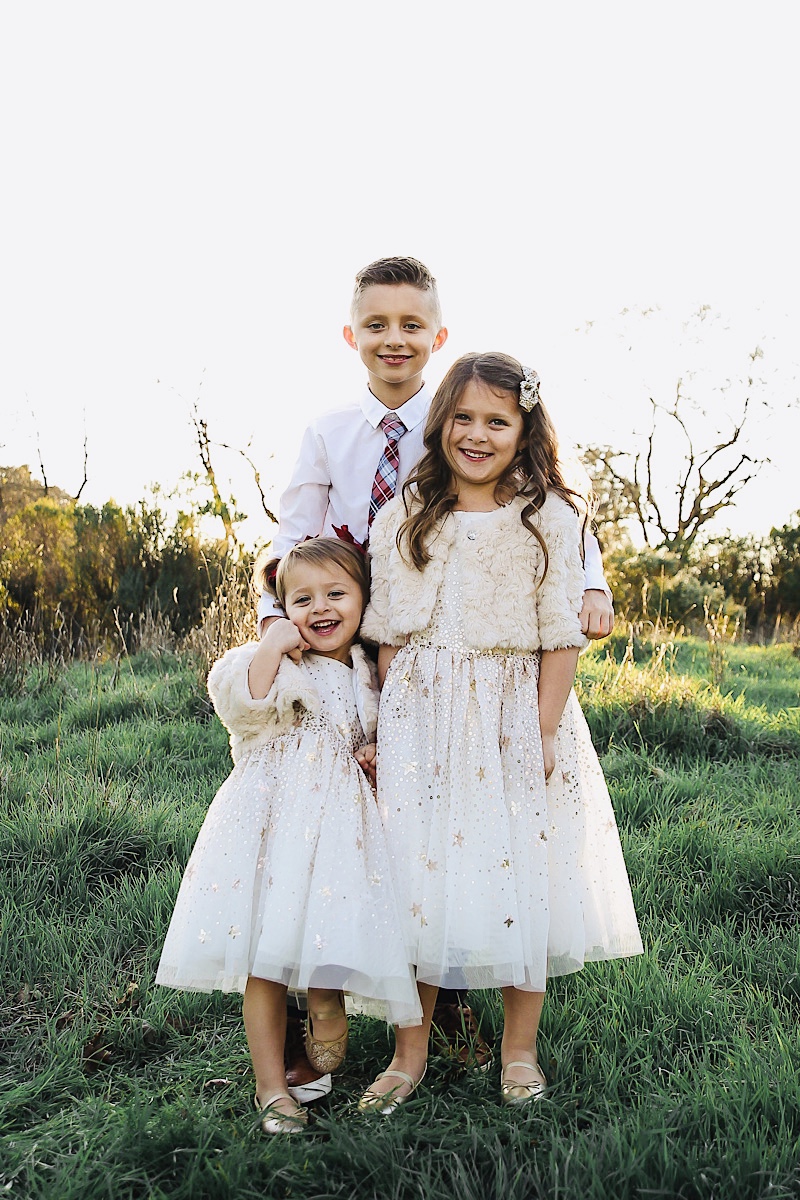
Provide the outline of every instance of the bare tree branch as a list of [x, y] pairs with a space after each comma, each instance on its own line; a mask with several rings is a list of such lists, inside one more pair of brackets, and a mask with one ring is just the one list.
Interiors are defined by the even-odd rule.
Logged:
[[[33, 423], [36, 448], [38, 461], [43, 483], [45, 496], [49, 495], [49, 486], [44, 466], [41, 448], [41, 444], [40, 433], [36, 416], [33, 408], [29, 400], [28, 405]], [[28, 398], [26, 392], [26, 400]]]
[[88, 436], [86, 428], [85, 415], [84, 409], [84, 430], [83, 453], [83, 479], [74, 498], [76, 504], [79, 500], [84, 488], [88, 481]]
[[254, 480], [259, 493], [263, 512], [272, 523], [279, 524], [278, 519], [269, 508], [266, 502], [266, 496], [261, 484], [261, 478], [260, 473], [249, 455], [241, 449], [222, 442], [216, 444], [221, 448], [233, 451], [241, 455], [250, 467], [253, 473]]
[[212, 443], [209, 436], [207, 423], [199, 411], [199, 395], [191, 407], [191, 417], [195, 432], [200, 458], [213, 498], [213, 512], [221, 519], [229, 548], [238, 551], [241, 547], [235, 529], [229, 505], [222, 497], [217, 481], [212, 458]]

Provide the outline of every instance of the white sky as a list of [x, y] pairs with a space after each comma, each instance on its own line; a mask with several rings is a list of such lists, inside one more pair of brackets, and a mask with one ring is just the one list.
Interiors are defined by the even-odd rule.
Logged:
[[[757, 398], [773, 404], [753, 421], [753, 449], [774, 459], [725, 522], [739, 532], [783, 524], [800, 504], [795, 465], [798, 441], [797, 381], [800, 256], [796, 159], [798, 75], [790, 4], [718, 2], [525, 4], [512, 0], [411, 5], [142, 2], [132, 5], [49, 2], [4, 5], [0, 19], [0, 81], [3, 229], [0, 257], [0, 463], [37, 467], [36, 429], [49, 481], [74, 492], [82, 479], [84, 423], [90, 450], [86, 502], [135, 502], [153, 480], [170, 489], [197, 461], [187, 408], [196, 395], [214, 438], [245, 448], [261, 467], [275, 508], [305, 425], [317, 412], [358, 394], [366, 379], [358, 358], [341, 339], [355, 271], [377, 256], [412, 253], [438, 276], [450, 338], [427, 372], [431, 384], [465, 350], [502, 349], [537, 367], [554, 421], [567, 438], [629, 446], [649, 415], [648, 394], [667, 402], [691, 370], [697, 399], [723, 418], [737, 389], [717, 390], [753, 368], [747, 355], [759, 343]], [[245, 511], [258, 516], [258, 496], [241, 458], [219, 451], [218, 465]], [[268, 535], [268, 524], [257, 518], [245, 530], [250, 542]], [[703, 323], [689, 320], [703, 303], [711, 308]]]

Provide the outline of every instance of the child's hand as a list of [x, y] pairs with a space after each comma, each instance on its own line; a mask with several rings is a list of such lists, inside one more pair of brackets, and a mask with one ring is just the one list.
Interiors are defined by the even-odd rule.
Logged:
[[579, 618], [582, 631], [590, 640], [597, 640], [607, 637], [613, 631], [614, 623], [614, 611], [612, 602], [603, 590], [595, 589], [589, 589], [583, 592], [583, 602]]
[[545, 780], [548, 781], [552, 774], [555, 768], [556, 759], [555, 746], [555, 739], [554, 735], [542, 735], [542, 741], [544, 761]]
[[304, 651], [309, 649], [309, 645], [302, 637], [298, 628], [292, 622], [285, 618], [277, 618], [270, 625], [263, 637], [259, 647], [268, 646], [282, 654], [287, 654], [294, 662], [299, 663]]
[[376, 787], [376, 767], [377, 747], [376, 743], [369, 743], [356, 750], [354, 755], [359, 765], [364, 772], [373, 787]]

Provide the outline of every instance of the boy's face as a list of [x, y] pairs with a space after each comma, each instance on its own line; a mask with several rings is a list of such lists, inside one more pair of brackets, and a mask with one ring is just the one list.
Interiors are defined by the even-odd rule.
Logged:
[[422, 374], [431, 354], [443, 345], [447, 337], [447, 330], [439, 325], [434, 302], [430, 293], [408, 284], [371, 285], [361, 296], [353, 312], [352, 324], [344, 327], [343, 334], [349, 345], [358, 352], [369, 373], [370, 388], [374, 395], [391, 409], [398, 407], [417, 392], [423, 383]]

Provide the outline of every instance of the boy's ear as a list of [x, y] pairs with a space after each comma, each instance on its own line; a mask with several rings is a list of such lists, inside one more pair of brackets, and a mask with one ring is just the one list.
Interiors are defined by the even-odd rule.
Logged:
[[348, 345], [354, 350], [358, 350], [356, 339], [351, 326], [345, 325], [343, 328], [343, 336]]
[[446, 327], [442, 327], [438, 332], [432, 346], [432, 353], [438, 350], [446, 342], [448, 335], [448, 331]]

